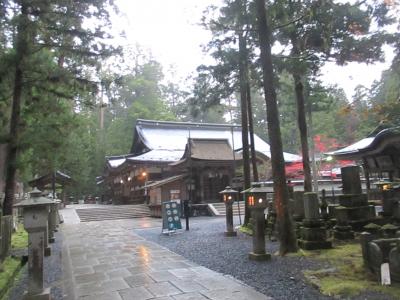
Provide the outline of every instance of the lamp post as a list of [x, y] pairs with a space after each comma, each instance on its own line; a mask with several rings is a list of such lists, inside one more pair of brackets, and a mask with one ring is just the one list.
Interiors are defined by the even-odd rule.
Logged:
[[254, 184], [252, 188], [242, 192], [246, 194], [246, 200], [249, 207], [251, 211], [253, 222], [253, 251], [249, 253], [249, 260], [264, 261], [270, 259], [271, 255], [265, 251], [265, 218], [264, 211], [267, 207], [268, 203], [267, 196], [267, 189], [259, 184]]
[[226, 208], [226, 227], [227, 229], [225, 233], [225, 236], [229, 237], [236, 236], [237, 232], [233, 230], [233, 207], [232, 209], [233, 204], [236, 199], [238, 193], [235, 189], [234, 191], [230, 186], [227, 186], [224, 191], [218, 192], [222, 195]]
[[147, 184], [148, 176], [147, 172], [143, 171], [145, 172], [141, 172], [143, 173], [141, 174], [144, 179], [144, 198], [146, 203], [149, 204], [147, 194]]

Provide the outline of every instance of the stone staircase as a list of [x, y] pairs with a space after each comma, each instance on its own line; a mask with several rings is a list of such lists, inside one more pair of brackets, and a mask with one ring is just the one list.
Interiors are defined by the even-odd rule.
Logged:
[[[225, 216], [226, 214], [225, 204], [222, 202], [218, 203], [212, 203], [208, 204], [211, 212], [216, 216]], [[238, 203], [236, 201], [233, 205], [233, 215], [239, 215]], [[240, 201], [239, 203], [240, 209], [240, 214], [243, 215], [244, 215], [245, 209], [245, 205], [244, 201]]]
[[146, 217], [150, 217], [150, 211], [147, 205], [143, 204], [136, 205], [109, 205], [102, 207], [84, 208], [76, 209], [76, 213], [77, 213], [79, 217], [81, 222], [101, 221], [106, 220], [128, 219], [135, 218]]

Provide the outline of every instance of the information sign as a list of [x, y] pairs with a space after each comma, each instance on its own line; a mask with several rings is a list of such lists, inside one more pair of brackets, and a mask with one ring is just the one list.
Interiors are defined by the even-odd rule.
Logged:
[[169, 201], [167, 202], [163, 202], [162, 205], [163, 228], [163, 233], [164, 231], [171, 232], [175, 231], [178, 229], [182, 229], [182, 227], [180, 217], [180, 206], [177, 202], [173, 201]]

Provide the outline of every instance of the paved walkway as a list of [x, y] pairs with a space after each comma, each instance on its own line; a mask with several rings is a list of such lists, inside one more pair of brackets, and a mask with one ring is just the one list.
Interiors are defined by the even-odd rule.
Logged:
[[183, 257], [141, 237], [134, 233], [134, 228], [159, 227], [161, 233], [161, 220], [147, 218], [123, 220], [80, 223], [71, 208], [62, 210], [65, 223], [60, 227], [64, 237], [63, 249], [64, 293], [64, 299], [88, 299], [105, 300], [124, 299], [193, 300], [208, 299], [221, 300], [230, 299], [245, 300], [272, 299], [232, 278], [195, 264], [187, 260]]

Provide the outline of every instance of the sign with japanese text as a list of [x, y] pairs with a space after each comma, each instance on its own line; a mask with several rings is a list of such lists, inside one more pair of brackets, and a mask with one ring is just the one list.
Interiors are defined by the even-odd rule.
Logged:
[[162, 205], [163, 228], [163, 233], [165, 230], [169, 232], [174, 231], [178, 229], [182, 229], [182, 227], [180, 217], [180, 206], [177, 202], [173, 201], [169, 201], [167, 202], [163, 202]]

